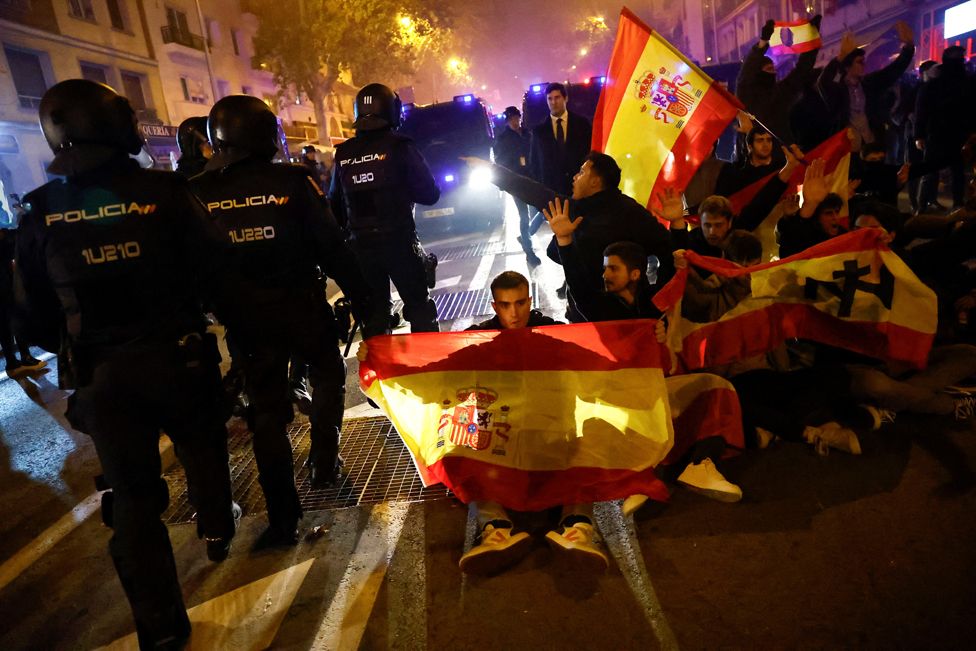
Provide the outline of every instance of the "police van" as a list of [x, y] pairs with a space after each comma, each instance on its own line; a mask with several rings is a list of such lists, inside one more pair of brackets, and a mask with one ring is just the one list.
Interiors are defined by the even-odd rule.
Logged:
[[403, 120], [398, 132], [411, 137], [424, 156], [441, 190], [440, 200], [433, 206], [415, 206], [415, 217], [418, 230], [428, 232], [448, 230], [485, 230], [502, 219], [504, 212], [504, 197], [492, 183], [489, 170], [473, 170], [460, 160], [460, 156], [471, 156], [490, 160], [493, 140], [493, 131], [490, 113], [483, 101], [470, 94], [455, 97], [452, 102], [444, 102], [423, 106], [408, 104], [403, 107]]

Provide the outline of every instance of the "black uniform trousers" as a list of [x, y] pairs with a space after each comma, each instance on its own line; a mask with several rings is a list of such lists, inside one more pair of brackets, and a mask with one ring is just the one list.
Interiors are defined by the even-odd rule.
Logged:
[[390, 282], [394, 284], [403, 302], [403, 316], [411, 325], [411, 332], [438, 332], [436, 307], [429, 295], [426, 272], [419, 241], [415, 233], [409, 232], [368, 239], [355, 238], [352, 244], [371, 292], [370, 316], [363, 328], [364, 339], [390, 332], [391, 299]]
[[274, 298], [270, 303], [259, 298], [260, 306], [252, 305], [255, 314], [273, 315], [275, 320], [267, 321], [259, 317], [248, 322], [239, 342], [244, 351], [245, 385], [250, 404], [249, 425], [253, 435], [253, 447], [271, 526], [292, 527], [303, 514], [294, 480], [293, 454], [286, 427], [294, 417], [289, 384], [288, 362], [292, 355], [299, 355], [308, 365], [312, 393], [310, 461], [328, 469], [337, 457], [344, 407], [346, 366], [339, 352], [334, 316], [326, 300], [323, 287], [316, 285], [313, 289], [271, 291]]
[[161, 462], [158, 446], [161, 428], [170, 437], [186, 473], [190, 499], [197, 512], [199, 532], [209, 537], [231, 537], [235, 532], [228, 461], [227, 440], [219, 370], [216, 359], [202, 353], [202, 340], [194, 338], [189, 345], [167, 344], [119, 347], [94, 354], [90, 362], [91, 380], [70, 398], [68, 416], [72, 425], [92, 436], [106, 482], [113, 491], [112, 537], [108, 547], [134, 616], [140, 648], [148, 648], [169, 637], [186, 637], [190, 631], [168, 532], [160, 517], [169, 503], [167, 484], [161, 477]]

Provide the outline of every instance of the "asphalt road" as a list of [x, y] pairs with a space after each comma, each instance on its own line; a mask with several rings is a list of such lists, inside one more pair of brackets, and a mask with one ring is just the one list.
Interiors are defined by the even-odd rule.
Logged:
[[[835, 453], [821, 459], [806, 445], [782, 444], [725, 462], [725, 475], [742, 486], [745, 497], [739, 504], [722, 504], [676, 488], [668, 504], [651, 504], [626, 521], [615, 504], [598, 504], [597, 519], [614, 558], [608, 573], [596, 577], [562, 566], [541, 541], [513, 570], [491, 578], [464, 577], [456, 566], [473, 535], [474, 525], [464, 506], [451, 499], [413, 503], [397, 502], [308, 513], [302, 525], [307, 537], [293, 550], [262, 549], [256, 542], [265, 525], [263, 513], [248, 513], [227, 562], [210, 564], [191, 523], [169, 527], [193, 625], [192, 649], [550, 649], [971, 648], [976, 637], [976, 435], [971, 424], [942, 419], [900, 416], [892, 426], [863, 436], [861, 457]], [[91, 442], [64, 422], [65, 393], [57, 391], [53, 359], [49, 372], [0, 383], [0, 649], [134, 648], [131, 617], [106, 549], [110, 532], [100, 522], [91, 478], [99, 469]], [[446, 260], [439, 268], [439, 293], [481, 289], [502, 269], [527, 270], [511, 225], [480, 236], [449, 235], [425, 243], [437, 251], [495, 240], [494, 253]], [[533, 273], [539, 302], [556, 316], [560, 268], [546, 261]], [[352, 417], [372, 414], [355, 387], [356, 361], [351, 358], [347, 406]], [[460, 330], [475, 318], [463, 317], [448, 325]], [[537, 251], [546, 239], [537, 234]]]

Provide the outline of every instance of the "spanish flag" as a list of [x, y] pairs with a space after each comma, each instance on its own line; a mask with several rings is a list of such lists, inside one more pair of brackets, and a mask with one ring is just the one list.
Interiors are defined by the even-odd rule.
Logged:
[[832, 239], [780, 261], [744, 268], [725, 260], [705, 257], [688, 250], [685, 255], [691, 264], [729, 279], [749, 274], [752, 294], [714, 322], [698, 323], [681, 316], [681, 304], [689, 271], [683, 268], [654, 298], [658, 307], [669, 314], [668, 345], [685, 371], [707, 368], [765, 353], [791, 338], [805, 338], [884, 360], [906, 363], [918, 368], [925, 367], [937, 325], [937, 305], [935, 293], [917, 278], [907, 265], [879, 239], [883, 232], [876, 229], [862, 229]]
[[720, 135], [742, 107], [738, 100], [717, 84], [656, 32], [642, 22], [629, 10], [623, 8], [605, 85], [594, 116], [592, 148], [612, 156], [622, 169], [621, 190], [648, 208], [658, 192], [667, 187], [683, 190]]
[[674, 442], [670, 407], [662, 370], [661, 349], [654, 336], [654, 320], [636, 320], [507, 330], [379, 336], [369, 339], [367, 359], [360, 366], [361, 388], [386, 412], [409, 450], [425, 486], [442, 482], [463, 501], [492, 500], [514, 510], [539, 510], [558, 505], [616, 499], [639, 493], [666, 500], [668, 490], [654, 475], [654, 467], [667, 456]]
[[799, 54], [821, 48], [822, 43], [819, 31], [809, 20], [799, 20], [797, 21], [775, 22], [773, 34], [769, 42], [771, 52], [776, 55]]

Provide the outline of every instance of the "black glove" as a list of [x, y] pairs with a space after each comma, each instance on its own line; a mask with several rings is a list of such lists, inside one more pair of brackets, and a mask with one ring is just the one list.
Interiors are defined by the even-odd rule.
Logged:
[[810, 24], [812, 24], [819, 32], [822, 19], [822, 15], [817, 14], [810, 20]]
[[775, 24], [774, 20], [767, 20], [762, 29], [760, 39], [764, 41], [769, 41], [774, 32]]

